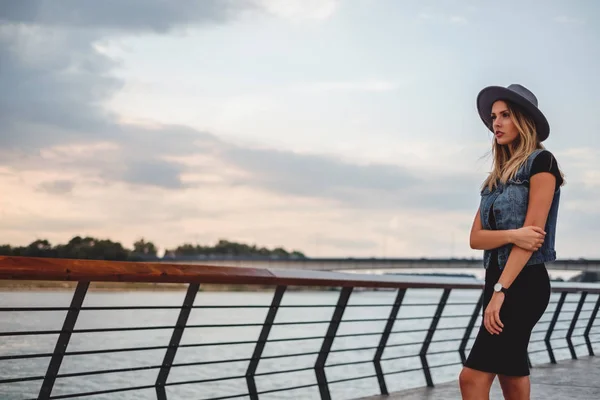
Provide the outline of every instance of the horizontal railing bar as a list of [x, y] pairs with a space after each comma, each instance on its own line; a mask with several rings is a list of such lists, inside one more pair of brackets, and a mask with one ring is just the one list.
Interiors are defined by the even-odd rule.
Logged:
[[[340, 323], [346, 323], [365, 322], [374, 322], [387, 321], [387, 318], [371, 318], [369, 319], [351, 319], [341, 320]], [[330, 321], [326, 322], [329, 323], [329, 322]]]
[[[74, 329], [69, 332], [74, 333], [91, 333], [114, 332], [152, 330], [174, 329], [176, 326], [145, 326], [143, 327], [124, 327], [102, 328]], [[209, 324], [187, 325], [185, 329], [216, 328], [248, 327], [261, 326], [264, 323], [239, 323], [235, 324]], [[61, 330], [48, 330], [46, 331], [24, 331], [0, 332], [0, 337], [5, 336], [22, 336], [45, 335], [60, 334]], [[330, 321], [295, 321], [291, 322], [281, 322], [273, 323], [274, 326], [305, 325], [316, 324], [328, 324]], [[388, 319], [382, 318], [380, 319], [359, 319], [340, 321], [349, 323], [362, 322], [385, 321]]]
[[544, 351], [542, 352], [546, 352], [548, 351], [547, 348], [544, 347], [544, 348], [532, 350], [528, 351], [528, 353], [536, 353], [540, 352]]
[[[158, 310], [181, 309], [181, 306], [159, 306], [152, 306], [144, 305], [142, 306], [85, 306], [80, 308], [81, 311], [104, 311], [127, 310]], [[72, 309], [71, 307], [0, 307], [0, 312], [33, 312], [56, 311], [68, 311]], [[190, 307], [192, 309], [241, 309], [256, 308], [260, 309], [269, 308], [269, 305], [198, 305]], [[280, 305], [279, 308], [334, 308], [336, 304], [306, 304], [304, 305]], [[364, 308], [379, 307], [390, 307], [394, 304], [353, 304], [346, 307]], [[438, 303], [415, 303], [402, 306], [436, 306]], [[472, 305], [472, 303], [448, 303], [447, 306], [454, 305]], [[582, 309], [581, 312], [592, 311], [592, 309]]]
[[338, 349], [334, 349], [330, 350], [330, 353], [335, 353], [351, 351], [363, 351], [376, 349], [379, 347], [377, 346], [368, 346], [368, 347], [348, 348]]
[[474, 279], [458, 277], [399, 276], [385, 275], [358, 274], [327, 271], [268, 269], [159, 262], [136, 262], [13, 256], [0, 256], [0, 279], [20, 280], [67, 281], [109, 282], [195, 283], [210, 284], [244, 284], [267, 285], [306, 286], [339, 287], [404, 288], [414, 287], [427, 288], [444, 288], [448, 287], [470, 289], [480, 289], [484, 283]]
[[[317, 386], [317, 383], [312, 383], [314, 384], [309, 384], [301, 385], [293, 387], [282, 388], [272, 389], [263, 391], [256, 393], [259, 395], [274, 393], [284, 391], [290, 391], [294, 390], [307, 388]], [[210, 399], [213, 400], [217, 400], [215, 399]]]
[[[113, 373], [138, 371], [142, 370], [157, 369], [161, 367], [160, 365], [155, 365], [151, 366], [147, 366], [126, 368], [107, 370], [103, 370], [89, 371], [74, 373], [59, 374], [56, 378], [65, 378]], [[217, 360], [199, 362], [179, 363], [173, 364], [172, 367], [179, 367], [218, 364], [241, 362], [247, 362], [252, 359], [247, 358], [241, 359]], [[0, 384], [7, 383], [11, 383], [27, 381], [40, 380], [44, 379], [44, 376], [37, 376], [35, 377], [14, 378], [8, 379], [0, 380]], [[281, 357], [286, 357], [306, 355], [314, 355], [319, 353], [315, 352], [313, 353], [302, 353], [268, 357], [261, 357], [265, 359]], [[279, 371], [276, 373], [293, 372], [297, 372], [302, 370], [292, 370], [288, 371]], [[311, 367], [306, 369], [313, 369]], [[370, 363], [373, 360], [369, 360]]]
[[58, 374], [56, 378], [69, 378], [74, 377], [95, 375], [115, 373], [133, 372], [136, 371], [148, 370], [161, 368], [161, 365], [152, 365], [150, 366], [142, 366], [138, 367], [124, 368], [109, 370], [100, 370], [90, 371], [71, 373]]
[[[107, 311], [130, 310], [156, 310], [181, 309], [181, 306], [86, 306], [80, 308], [81, 311]], [[0, 312], [32, 312], [55, 311], [68, 311], [72, 309], [71, 307], [0, 307]], [[269, 305], [216, 305], [214, 306], [192, 306], [191, 309], [227, 309], [250, 308], [269, 308]], [[306, 306], [309, 307], [320, 307], [318, 306]]]
[[369, 375], [356, 377], [346, 378], [334, 380], [329, 381], [330, 384], [334, 384], [339, 383], [356, 380], [372, 378], [377, 377], [376, 373], [372, 375]]
[[[438, 327], [433, 331], [440, 331], [457, 330], [463, 330], [466, 328], [464, 327]], [[428, 332], [431, 329], [427, 329]]]
[[[211, 383], [215, 382], [219, 382], [229, 380], [241, 379], [245, 379], [245, 375], [241, 375], [243, 376], [231, 376], [216, 378], [205, 379], [201, 380], [181, 381], [169, 382], [165, 383], [165, 386], [174, 386], [192, 384]], [[258, 374], [254, 375], [258, 377]]]
[[[155, 330], [172, 329], [176, 327], [170, 326], [148, 326], [146, 327], [127, 327], [99, 328], [79, 329], [67, 330], [63, 332], [77, 333], [90, 333], [113, 332], [131, 331], [150, 330]], [[19, 336], [40, 335], [44, 335], [59, 334], [63, 331], [59, 330], [49, 330], [47, 331], [27, 331], [5, 332], [0, 332], [0, 336]]]
[[239, 359], [233, 359], [217, 360], [203, 361], [195, 362], [179, 363], [175, 363], [170, 366], [174, 368], [177, 367], [181, 367], [198, 366], [205, 365], [224, 364], [240, 362], [247, 362], [252, 360], [252, 358], [241, 358]]
[[[422, 345], [423, 341], [419, 341], [417, 342], [400, 343], [392, 344], [387, 344], [386, 347], [389, 348], [396, 347], [400, 347], [414, 345]], [[451, 338], [447, 339], [442, 339], [432, 340], [431, 343], [440, 343], [456, 341], [462, 340], [462, 338]]]
[[41, 353], [39, 354], [28, 354], [18, 355], [0, 356], [0, 361], [9, 360], [23, 359], [38, 358], [47, 358], [51, 357], [54, 353]]
[[[155, 306], [145, 305], [140, 306], [85, 306], [80, 308], [81, 311], [104, 311], [127, 310], [158, 310], [181, 309], [181, 306], [172, 305], [172, 306], [165, 305], [163, 306], [159, 305]], [[56, 311], [68, 311], [72, 309], [71, 307], [0, 307], [0, 312], [33, 312]], [[200, 305], [189, 307], [192, 309], [241, 309], [256, 308], [260, 309], [269, 308], [269, 305], [243, 305]], [[280, 305], [279, 308], [334, 308], [336, 304], [305, 304], [303, 305]], [[346, 307], [362, 308], [381, 307], [390, 307], [394, 304], [350, 304]], [[437, 303], [411, 303], [402, 306], [420, 306], [424, 307], [437, 305]], [[447, 306], [458, 305], [472, 305], [472, 303], [464, 302], [458, 303], [448, 303]], [[592, 309], [582, 309], [581, 312], [592, 311]]]
[[270, 359], [287, 358], [304, 356], [315, 355], [319, 354], [319, 351], [315, 351], [313, 352], [295, 353], [279, 354], [281, 355], [261, 356], [261, 360]]
[[312, 337], [308, 337], [292, 338], [268, 339], [267, 342], [283, 342], [294, 341], [313, 340], [319, 340], [323, 339], [323, 336], [314, 336]]
[[334, 367], [344, 366], [351, 365], [363, 364], [368, 363], [373, 363], [373, 359], [368, 359], [370, 360], [366, 360], [352, 361], [339, 363], [329, 364], [326, 365], [327, 368]]
[[399, 344], [388, 344], [387, 343], [386, 348], [399, 347], [414, 345], [422, 345], [423, 341], [419, 341], [419, 342], [398, 343]]
[[123, 388], [108, 389], [99, 391], [86, 392], [66, 394], [62, 395], [51, 396], [50, 399], [54, 400], [57, 399], [64, 399], [78, 397], [84, 397], [103, 394], [107, 394], [124, 392], [129, 391], [137, 391], [142, 390], [153, 389], [156, 387], [153, 385], [146, 385], [142, 386], [138, 386]]
[[[105, 370], [86, 371], [82, 372], [59, 374], [55, 376], [58, 378], [66, 378], [97, 375], [115, 373], [133, 372], [136, 371], [156, 369], [161, 368], [161, 365], [155, 365], [151, 366], [146, 366]], [[16, 378], [0, 380], [0, 384], [9, 383], [38, 380], [43, 380], [45, 376], [34, 376], [36, 377]]]
[[[303, 286], [381, 288], [482, 289], [484, 284], [483, 280], [461, 277], [416, 276], [380, 275], [308, 270], [268, 269], [160, 262], [141, 262], [74, 259], [40, 257], [0, 256], [0, 279], [7, 280], [77, 281], [94, 282], [140, 282], [165, 283], [239, 284]], [[600, 285], [593, 283], [569, 282], [552, 282], [550, 290], [554, 293], [578, 293], [582, 291], [595, 294], [600, 293]]]
[[[400, 360], [398, 359], [412, 358], [419, 357], [419, 356], [418, 352], [417, 354], [413, 354], [383, 358], [382, 357], [381, 361]], [[446, 353], [458, 352], [458, 350], [454, 349], [452, 350], [447, 350], [435, 352], [428, 352], [427, 355], [448, 354]]]
[[[100, 354], [124, 352], [162, 350], [170, 347], [166, 345], [161, 346], [134, 347], [130, 348], [104, 349], [81, 351], [69, 351], [65, 352], [64, 356], [74, 356], [83, 355]], [[221, 346], [232, 345], [255, 344], [255, 339], [250, 341], [226, 342], [215, 342], [192, 344], [180, 344], [178, 347], [184, 348], [189, 347], [198, 347]], [[0, 356], [0, 360], [21, 359], [46, 357], [50, 357], [52, 353], [45, 353], [43, 354], [28, 354], [22, 355]], [[288, 339], [275, 339], [269, 341], [286, 341], [291, 340], [318, 339], [322, 339], [322, 337], [314, 337], [312, 338]]]
[[263, 372], [255, 374], [255, 376], [265, 376], [281, 374], [298, 372], [309, 371], [313, 371], [315, 367], [311, 366], [310, 367], [306, 367], [287, 370], [282, 370]]
[[458, 352], [458, 350], [453, 349], [451, 350], [442, 350], [433, 352], [429, 352], [428, 351], [427, 356], [434, 355], [445, 354], [449, 353]]
[[[421, 371], [423, 370], [423, 367], [418, 367], [420, 368], [401, 369], [401, 370], [387, 372], [384, 374], [388, 375], [391, 375], [402, 374], [406, 372], [410, 372]], [[428, 368], [433, 368], [431, 367], [430, 367]]]
[[[389, 307], [393, 306], [393, 304], [383, 303], [375, 303], [371, 304], [349, 304], [345, 307], [350, 308], [357, 308], [362, 307], [366, 308], [375, 307]], [[331, 307], [335, 307], [335, 304], [333, 304], [329, 306]]]
[[[127, 310], [158, 310], [181, 309], [181, 306], [145, 306], [88, 306], [82, 307], [78, 310], [85, 311], [104, 311]], [[33, 312], [56, 311], [69, 311], [72, 307], [0, 307], [0, 312]], [[269, 305], [199, 305], [190, 307], [192, 309], [243, 309], [256, 308], [260, 309], [269, 308]], [[307, 304], [305, 305], [280, 305], [279, 308], [334, 308], [335, 304]], [[346, 307], [364, 308], [379, 307], [390, 307], [394, 304], [353, 304]], [[435, 303], [422, 303], [420, 304], [410, 304], [413, 306], [435, 306]], [[468, 305], [471, 303], [453, 303], [447, 305]], [[582, 310], [583, 312], [592, 310]]]
[[[443, 339], [433, 340], [429, 343], [441, 343], [445, 342], [460, 341], [463, 339], [461, 338], [450, 338], [448, 339]], [[430, 354], [429, 352], [428, 354]]]
[[[421, 328], [423, 329], [407, 330], [395, 331], [391, 331], [390, 334], [412, 333], [428, 332], [431, 329], [429, 328]], [[459, 330], [463, 330], [466, 328], [462, 327], [444, 327], [440, 328], [436, 328], [435, 331], [440, 331]]]
[[[411, 369], [394, 371], [390, 372], [386, 372], [386, 375], [390, 375], [408, 372], [411, 372], [418, 371], [422, 370], [422, 367], [418, 367], [420, 368], [415, 368]], [[438, 368], [450, 366], [454, 365], [463, 364], [461, 363], [463, 362], [460, 361], [452, 363], [437, 365], [429, 366], [430, 369], [434, 368]]]
[[53, 331], [24, 331], [4, 332], [0, 332], [0, 337], [11, 336], [23, 336], [44, 335], [56, 335], [60, 334], [61, 330], [57, 331], [51, 330]]
[[369, 336], [380, 335], [383, 333], [381, 332], [365, 332], [361, 333], [357, 333], [341, 334], [337, 334], [336, 337], [354, 337]]
[[0, 384], [4, 384], [17, 383], [29, 381], [43, 380], [45, 376], [27, 376], [29, 377], [10, 378], [6, 379], [2, 379], [0, 380]]
[[462, 364], [462, 362], [460, 361], [456, 362], [450, 363], [435, 365], [429, 367], [431, 368], [440, 368]]
[[[419, 354], [407, 354], [409, 355], [394, 356], [383, 358], [382, 357], [381, 361], [387, 361], [403, 359], [410, 358], [419, 357]], [[422, 369], [421, 367], [420, 369]]]
[[242, 397], [246, 397], [250, 394], [246, 393], [241, 394], [231, 395], [219, 397], [214, 397], [203, 399], [204, 400], [224, 400], [237, 398]]

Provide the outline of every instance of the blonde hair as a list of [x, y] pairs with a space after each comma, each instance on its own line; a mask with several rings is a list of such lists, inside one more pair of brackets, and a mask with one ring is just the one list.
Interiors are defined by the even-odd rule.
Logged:
[[[506, 183], [509, 179], [514, 178], [518, 170], [527, 160], [530, 154], [537, 149], [546, 149], [538, 139], [534, 121], [526, 114], [513, 104], [506, 102], [510, 115], [510, 117], [518, 131], [519, 135], [513, 142], [508, 145], [501, 145], [495, 139], [491, 150], [493, 157], [493, 166], [492, 170], [484, 182], [482, 188], [488, 187], [491, 191], [497, 186], [497, 182]], [[559, 167], [559, 172], [563, 180], [561, 186], [564, 185], [564, 175]]]

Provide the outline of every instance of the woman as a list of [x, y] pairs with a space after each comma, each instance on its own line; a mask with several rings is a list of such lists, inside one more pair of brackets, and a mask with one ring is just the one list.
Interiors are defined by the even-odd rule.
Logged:
[[536, 97], [527, 89], [520, 85], [511, 85], [505, 88], [494, 86], [483, 89], [477, 97], [478, 112], [484, 123], [494, 134], [493, 147], [493, 168], [483, 185], [480, 204], [473, 223], [470, 238], [471, 248], [484, 250], [485, 281], [483, 311], [483, 322], [467, 360], [460, 374], [459, 381], [463, 399], [488, 399], [493, 380], [497, 375], [505, 398], [513, 400], [529, 399], [530, 393], [528, 346], [532, 329], [546, 310], [550, 296], [550, 282], [545, 263], [556, 260], [555, 237], [560, 188], [564, 183], [564, 178], [552, 153], [544, 149], [541, 143], [549, 136], [549, 125], [543, 113], [538, 109]]

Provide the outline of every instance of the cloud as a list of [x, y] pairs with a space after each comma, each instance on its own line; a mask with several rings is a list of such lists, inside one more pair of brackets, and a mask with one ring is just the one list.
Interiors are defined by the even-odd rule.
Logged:
[[[39, 154], [48, 149], [58, 150], [60, 146], [93, 145], [110, 144], [110, 149], [94, 149], [100, 158], [92, 156], [68, 157], [52, 161], [55, 167], [72, 167], [92, 172], [100, 170], [102, 178], [120, 180], [134, 184], [149, 185], [171, 189], [184, 187], [180, 177], [185, 168], [178, 162], [164, 157], [175, 155], [185, 155], [202, 150], [202, 141], [208, 138], [202, 133], [178, 126], [167, 126], [168, 131], [141, 126], [134, 127], [121, 124], [114, 115], [105, 109], [104, 105], [124, 84], [113, 74], [119, 62], [102, 52], [99, 44], [108, 33], [104, 28], [119, 29], [123, 31], [148, 30], [162, 30], [193, 22], [220, 21], [233, 10], [229, 2], [206, 1], [190, 2], [181, 5], [162, 1], [130, 2], [126, 4], [114, 1], [100, 3], [64, 1], [59, 3], [40, 0], [34, 1], [11, 2], [0, 10], [0, 21], [8, 21], [0, 29], [0, 102], [0, 165], [16, 165], [22, 168], [48, 168], [47, 159]], [[42, 186], [45, 190], [58, 188]]]
[[63, 0], [58, 2], [51, 0], [21, 0], [7, 3], [0, 9], [0, 21], [49, 26], [62, 28], [67, 27], [85, 28], [86, 30], [99, 28], [132, 31], [148, 31], [163, 32], [190, 24], [213, 23], [221, 23], [233, 17], [243, 10], [253, 8], [252, 1], [216, 0], [194, 0], [182, 2], [174, 2], [159, 0], [129, 0], [125, 2], [117, 0], [105, 0], [101, 2], [73, 0]]
[[477, 193], [478, 182], [470, 175], [456, 175], [432, 174], [425, 171], [405, 168], [400, 165], [379, 163], [359, 164], [324, 155], [294, 153], [287, 151], [230, 146], [224, 148], [221, 157], [231, 164], [235, 165], [246, 173], [237, 183], [262, 188], [281, 194], [331, 200], [348, 207], [368, 209], [379, 208], [393, 209], [403, 206], [436, 210], [471, 209], [473, 193]]
[[39, 148], [52, 144], [68, 142], [75, 140], [89, 140], [91, 135], [102, 136], [110, 135], [113, 127], [111, 116], [99, 105], [120, 88], [121, 82], [109, 74], [117, 63], [96, 52], [92, 46], [95, 36], [85, 32], [75, 35], [62, 31], [56, 31], [38, 27], [16, 26], [4, 26], [0, 31], [0, 70], [0, 86], [4, 88], [0, 93], [0, 122], [4, 130], [0, 135], [0, 147], [20, 147]]
[[[141, 11], [147, 18], [135, 17], [131, 27], [123, 22], [129, 19], [107, 20], [104, 16], [116, 3], [108, 3], [109, 10], [99, 9], [91, 3], [77, 3], [81, 8], [75, 13], [59, 13], [69, 2], [62, 3], [58, 8], [50, 7], [46, 1], [26, 3], [3, 14], [4, 18], [31, 24], [6, 26], [0, 33], [0, 52], [4, 68], [0, 80], [9, 90], [0, 93], [0, 103], [5, 111], [0, 116], [4, 129], [0, 140], [0, 164], [18, 166], [22, 169], [42, 169], [51, 167], [66, 173], [70, 170], [81, 171], [83, 179], [105, 185], [114, 182], [173, 190], [211, 184], [243, 185], [260, 188], [279, 195], [317, 198], [353, 207], [368, 208], [378, 207], [393, 208], [401, 204], [440, 208], [446, 207], [433, 196], [436, 190], [445, 190], [444, 197], [457, 206], [465, 203], [462, 189], [434, 179], [426, 182], [400, 165], [384, 164], [358, 164], [321, 155], [302, 154], [286, 151], [247, 148], [224, 143], [211, 133], [201, 132], [184, 126], [166, 125], [147, 126], [122, 123], [102, 106], [124, 85], [113, 73], [119, 64], [98, 46], [106, 32], [98, 28], [123, 26], [123, 30], [162, 29], [182, 24], [194, 15], [201, 22], [211, 18], [217, 20], [227, 13], [209, 7], [190, 10], [186, 16], [159, 8], [168, 6], [162, 2], [152, 2]], [[309, 86], [309, 90], [326, 91], [387, 91], [397, 89], [398, 83], [381, 80], [359, 82], [326, 82]], [[206, 158], [221, 166], [217, 172], [211, 165], [192, 165], [194, 159]], [[73, 34], [73, 27], [84, 23], [90, 27]], [[56, 187], [41, 185], [43, 189], [58, 191]], [[233, 175], [227, 168], [238, 170]], [[129, 7], [122, 11], [129, 14]]]
[[67, 180], [61, 179], [63, 180], [58, 180], [41, 183], [38, 187], [41, 191], [46, 192], [52, 194], [56, 194], [60, 195], [70, 193], [73, 189], [75, 185], [74, 181]]
[[339, 5], [339, 0], [255, 0], [256, 4], [263, 8], [268, 12], [279, 17], [294, 20], [303, 20], [307, 19], [318, 20], [322, 20], [330, 18], [335, 12]]

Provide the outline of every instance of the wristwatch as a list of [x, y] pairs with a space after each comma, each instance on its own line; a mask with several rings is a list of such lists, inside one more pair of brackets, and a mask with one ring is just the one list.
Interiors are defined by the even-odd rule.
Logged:
[[499, 282], [494, 285], [494, 292], [502, 292], [506, 294], [507, 290], [507, 289], [502, 286], [503, 285]]

